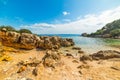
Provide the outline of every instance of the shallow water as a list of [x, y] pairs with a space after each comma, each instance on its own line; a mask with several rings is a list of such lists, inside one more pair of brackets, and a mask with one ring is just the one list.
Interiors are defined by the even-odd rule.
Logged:
[[41, 36], [59, 36], [65, 38], [72, 38], [74, 41], [76, 46], [81, 47], [83, 51], [90, 54], [90, 53], [94, 53], [101, 50], [116, 50], [120, 51], [120, 39], [109, 39], [101, 38], [97, 38], [83, 37], [78, 34], [44, 34]]
[[[86, 52], [87, 53], [94, 53], [101, 50], [119, 50], [120, 44], [120, 40], [114, 39], [110, 39], [96, 38], [83, 37], [77, 36], [72, 36], [68, 38], [72, 38], [74, 41], [76, 46], [78, 46], [82, 48], [82, 50]], [[117, 48], [115, 47], [113, 46], [117, 46]]]

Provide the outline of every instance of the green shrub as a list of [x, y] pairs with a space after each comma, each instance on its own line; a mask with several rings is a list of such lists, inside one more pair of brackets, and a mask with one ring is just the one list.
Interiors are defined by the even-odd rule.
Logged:
[[28, 33], [32, 34], [32, 32], [30, 30], [26, 29], [14, 30], [16, 29], [11, 26], [6, 26], [2, 25], [1, 27], [0, 25], [0, 29], [1, 31], [4, 27], [7, 31], [11, 31], [19, 33]]
[[21, 29], [17, 32], [22, 33], [28, 33], [32, 34], [32, 32], [30, 30], [26, 29]]
[[6, 28], [7, 31], [17, 31], [11, 26], [6, 26], [2, 25], [1, 27], [0, 25], [0, 30], [3, 30], [1, 29]]

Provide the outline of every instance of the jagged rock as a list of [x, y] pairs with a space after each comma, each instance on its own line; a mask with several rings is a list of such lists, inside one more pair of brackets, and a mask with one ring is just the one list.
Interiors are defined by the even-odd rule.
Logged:
[[90, 67], [90, 66], [86, 64], [83, 64], [77, 67], [79, 69], [83, 69], [84, 68], [89, 69]]
[[78, 53], [84, 53], [84, 51], [79, 50]]
[[16, 65], [20, 66], [23, 65], [21, 66], [26, 66], [37, 67], [41, 62], [42, 61], [35, 59], [37, 58], [34, 58], [30, 61], [25, 62], [27, 61], [21, 61]]
[[78, 60], [74, 60], [71, 62], [75, 63], [79, 63], [79, 61]]
[[60, 39], [62, 40], [60, 42], [63, 47], [67, 47], [75, 45], [74, 44], [74, 43], [72, 39], [66, 39], [68, 38], [64, 39]]
[[82, 75], [82, 71], [78, 71], [81, 75]]
[[66, 53], [66, 56], [69, 56], [74, 57], [72, 54]]
[[74, 44], [73, 40], [71, 39], [65, 38], [67, 39], [63, 38], [65, 39], [56, 36], [50, 37], [46, 36], [42, 36], [40, 37], [36, 35], [32, 34], [24, 33], [20, 34], [20, 33], [10, 31], [6, 31], [6, 32], [1, 30], [0, 33], [0, 37], [3, 45], [12, 47], [16, 48], [25, 49], [42, 48], [43, 49], [59, 49], [61, 47], [66, 47], [73, 46]]
[[38, 74], [38, 69], [36, 67], [34, 70], [33, 68], [32, 74], [35, 76], [39, 75]]
[[74, 47], [71, 49], [76, 50], [81, 50], [81, 48], [79, 47]]
[[70, 50], [65, 50], [66, 52], [70, 52]]
[[61, 59], [60, 54], [57, 52], [49, 50], [50, 51], [47, 51], [45, 56], [44, 56], [42, 60], [43, 60], [43, 65], [46, 67], [50, 67], [55, 68], [56, 65], [59, 64], [59, 63]]
[[26, 70], [28, 68], [25, 66], [21, 66], [17, 72], [18, 73], [20, 73]]
[[105, 59], [116, 58], [120, 58], [120, 52], [112, 50], [107, 50], [103, 51], [100, 51], [89, 56], [93, 56], [91, 57], [96, 60], [97, 58], [97, 60], [100, 59]]
[[35, 48], [37, 46], [36, 43], [41, 40], [40, 39], [38, 36], [31, 34], [26, 33], [22, 33], [20, 36], [20, 40], [19, 43], [24, 46], [23, 48], [29, 47], [27, 48], [31, 47], [29, 48]]
[[92, 58], [92, 57], [88, 55], [84, 54], [84, 55], [80, 57], [80, 61], [90, 60], [91, 62]]

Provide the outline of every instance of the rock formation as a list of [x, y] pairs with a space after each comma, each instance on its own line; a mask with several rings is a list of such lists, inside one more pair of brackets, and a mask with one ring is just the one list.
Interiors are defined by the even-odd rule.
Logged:
[[88, 55], [88, 54], [83, 53], [81, 57], [80, 56], [80, 61], [85, 61], [90, 60], [88, 61], [97, 60], [105, 60], [115, 58], [120, 58], [120, 52], [113, 50], [106, 50], [102, 51], [99, 51], [96, 53]]
[[47, 51], [45, 56], [44, 56], [42, 60], [43, 60], [43, 65], [46, 67], [50, 67], [55, 68], [55, 66], [61, 63], [60, 60], [61, 62], [61, 57], [59, 53], [60, 52], [57, 52], [49, 50], [50, 51]]
[[100, 51], [91, 55], [90, 55], [93, 59], [97, 60], [102, 59], [107, 59], [116, 58], [120, 58], [120, 52], [112, 50], [107, 50], [103, 51]]
[[66, 47], [73, 46], [74, 44], [73, 40], [72, 39], [64, 38], [65, 39], [55, 36], [51, 37], [47, 36], [39, 36], [32, 34], [24, 33], [20, 33], [22, 34], [15, 32], [11, 31], [1, 30], [0, 33], [0, 37], [3, 45], [12, 47], [22, 49], [31, 49], [35, 48], [46, 49], [59, 49], [61, 47]]

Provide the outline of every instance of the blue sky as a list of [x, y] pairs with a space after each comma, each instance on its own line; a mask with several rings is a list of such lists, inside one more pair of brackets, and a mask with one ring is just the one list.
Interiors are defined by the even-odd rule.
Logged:
[[[112, 13], [116, 13], [118, 12], [113, 12], [111, 11], [118, 11], [119, 13], [120, 0], [0, 0], [0, 25], [9, 25], [13, 26], [18, 29], [21, 28], [27, 28], [31, 30], [35, 33], [53, 33], [52, 29], [53, 30], [55, 30], [54, 33], [81, 33], [81, 31], [92, 32], [96, 30], [107, 23], [108, 22], [112, 21], [119, 18], [119, 14], [111, 14]], [[90, 19], [92, 20], [89, 21], [91, 21], [96, 18], [98, 20], [97, 16], [102, 16], [106, 11], [106, 13], [110, 11], [111, 13], [108, 13], [114, 16], [108, 20], [107, 17], [106, 18], [104, 22], [98, 22], [94, 24], [94, 22], [88, 23], [91, 25], [95, 25], [91, 28], [95, 28], [95, 29], [88, 31], [87, 28], [85, 29], [84, 27], [89, 27], [89, 25], [87, 24], [85, 24], [86, 23], [85, 20]], [[103, 25], [96, 26], [97, 23]], [[75, 27], [73, 27], [73, 22], [75, 26]], [[82, 20], [84, 23], [84, 25], [83, 25]], [[80, 30], [80, 32], [78, 31], [75, 30]], [[94, 18], [91, 19], [91, 16], [92, 17]], [[82, 25], [78, 25], [79, 24], [80, 24]], [[72, 29], [67, 29], [70, 28]], [[35, 30], [37, 29], [38, 31]], [[47, 32], [45, 31], [48, 30]], [[109, 17], [108, 15], [105, 16], [108, 16]], [[84, 26], [86, 25], [88, 26]], [[63, 25], [64, 27], [63, 29]], [[72, 28], [76, 28], [74, 29]]]

